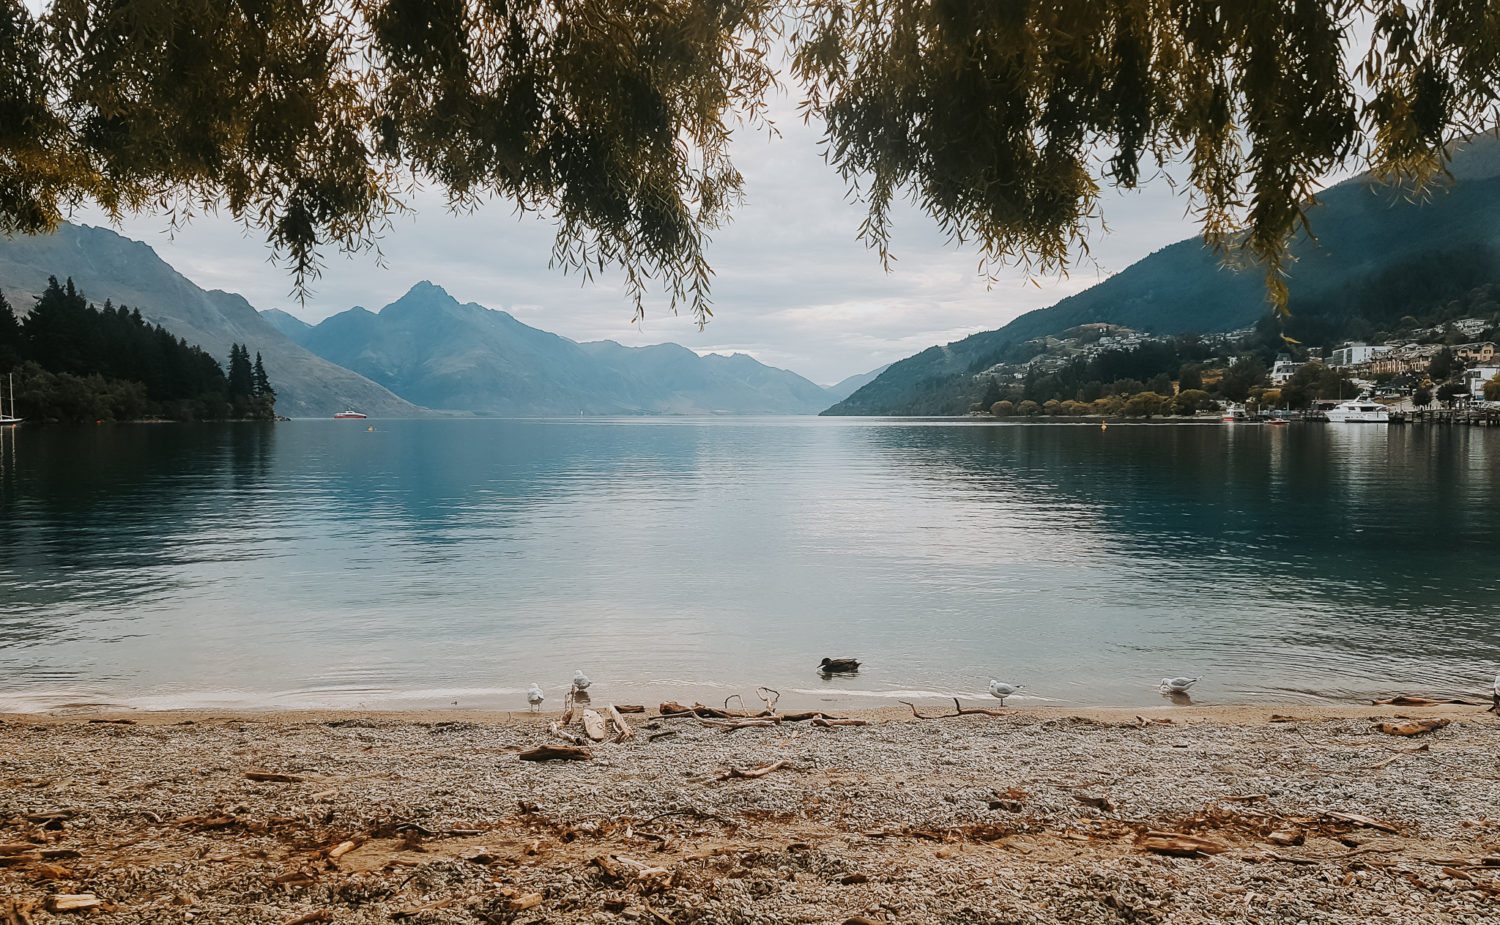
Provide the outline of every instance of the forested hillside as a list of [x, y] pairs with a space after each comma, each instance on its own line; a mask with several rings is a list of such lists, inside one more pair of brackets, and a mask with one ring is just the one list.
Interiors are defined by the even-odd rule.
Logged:
[[145, 322], [139, 310], [106, 302], [101, 308], [90, 304], [71, 278], [61, 284], [54, 276], [23, 321], [0, 291], [0, 371], [15, 373], [16, 407], [8, 410], [31, 421], [71, 423], [144, 419], [202, 420], [234, 418], [274, 419], [275, 393], [258, 354], [252, 363], [247, 347], [237, 344], [231, 350], [229, 376], [215, 358], [162, 327]]

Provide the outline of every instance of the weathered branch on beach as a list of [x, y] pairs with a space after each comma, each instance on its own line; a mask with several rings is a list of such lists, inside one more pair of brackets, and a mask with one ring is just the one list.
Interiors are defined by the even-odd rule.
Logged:
[[586, 735], [595, 742], [603, 741], [606, 737], [606, 729], [603, 719], [599, 713], [591, 709], [584, 709], [582, 713], [583, 723]]
[[1428, 719], [1403, 723], [1393, 722], [1378, 722], [1374, 728], [1385, 734], [1396, 736], [1413, 736], [1428, 732], [1445, 727], [1451, 723], [1450, 719], [1444, 718], [1440, 719]]
[[778, 725], [780, 719], [742, 719], [720, 720], [708, 719], [701, 717], [696, 717], [701, 725], [712, 728], [718, 728], [727, 732], [731, 732], [739, 729], [753, 727], [768, 727]]
[[748, 770], [729, 768], [715, 779], [720, 781], [732, 779], [750, 779], [759, 778], [788, 765], [787, 760], [782, 760]]
[[940, 714], [925, 716], [919, 713], [915, 704], [904, 700], [898, 702], [908, 706], [916, 718], [927, 719], [953, 718], [966, 715], [974, 715], [1003, 716], [1005, 712], [980, 708], [963, 708], [958, 698], [953, 698], [956, 712], [952, 714]]
[[615, 705], [615, 707], [621, 714], [641, 714], [645, 713], [646, 709], [644, 705], [625, 704]]
[[94, 909], [103, 909], [107, 911], [113, 906], [105, 902], [92, 893], [82, 893], [80, 894], [56, 894], [47, 898], [46, 903], [47, 910], [54, 913], [84, 911]]
[[1180, 856], [1195, 857], [1222, 853], [1227, 850], [1227, 846], [1216, 842], [1181, 833], [1149, 831], [1136, 840], [1136, 845], [1141, 848], [1158, 853]]
[[831, 717], [816, 716], [811, 719], [811, 725], [825, 728], [847, 726], [864, 726], [869, 725], [869, 721], [858, 719], [851, 719]]
[[1370, 767], [1372, 770], [1377, 769], [1382, 769], [1397, 760], [1405, 756], [1421, 752], [1430, 751], [1430, 745], [1424, 744], [1416, 747], [1399, 751], [1387, 758]]
[[1461, 699], [1433, 699], [1421, 697], [1411, 697], [1404, 695], [1398, 695], [1392, 698], [1372, 700], [1372, 705], [1421, 706], [1456, 704], [1454, 705], [1480, 705], [1473, 702]]
[[668, 730], [650, 734], [648, 737], [648, 742], [653, 742], [657, 740], [677, 735], [679, 730]]
[[611, 704], [607, 709], [611, 722], [618, 731], [617, 741], [634, 738], [636, 733], [631, 726], [627, 723], [615, 705]]
[[591, 754], [586, 748], [565, 746], [543, 745], [531, 750], [519, 753], [519, 759], [525, 761], [574, 760], [588, 760], [592, 758]]
[[1333, 811], [1324, 811], [1322, 815], [1332, 820], [1350, 823], [1357, 826], [1370, 828], [1396, 835], [1403, 834], [1400, 830], [1390, 825], [1361, 814]]
[[259, 771], [246, 771], [244, 777], [249, 780], [261, 782], [296, 783], [306, 782], [306, 778], [296, 775]]
[[585, 740], [576, 734], [563, 728], [560, 722], [555, 721], [550, 724], [549, 729], [552, 734], [569, 742], [575, 745], [581, 745], [585, 744]]
[[774, 714], [776, 705], [779, 702], [780, 694], [778, 690], [762, 686], [757, 688], [756, 694], [766, 705], [766, 712]]
[[313, 925], [317, 923], [330, 922], [333, 918], [333, 914], [326, 910], [317, 910], [287, 921], [282, 925]]

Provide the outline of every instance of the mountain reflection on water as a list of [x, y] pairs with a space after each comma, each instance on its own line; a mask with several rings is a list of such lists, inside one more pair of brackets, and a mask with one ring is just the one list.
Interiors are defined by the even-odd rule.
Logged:
[[[603, 702], [675, 697], [713, 702], [763, 683], [783, 690], [784, 702], [880, 703], [913, 694], [983, 696], [991, 675], [1027, 685], [1013, 703], [1159, 704], [1163, 674], [1201, 675], [1196, 703], [1350, 698], [1391, 692], [1475, 693], [1500, 663], [1500, 631], [1489, 611], [1500, 581], [1492, 562], [1500, 436], [1484, 429], [1306, 424], [1284, 428], [1207, 424], [1080, 426], [865, 419], [628, 418], [543, 421], [445, 420], [216, 425], [27, 429], [0, 433], [0, 709], [70, 704], [302, 706], [447, 706], [525, 708], [521, 692], [534, 680], [559, 697], [576, 667], [587, 669]], [[824, 655], [860, 657], [858, 676], [821, 678], [814, 669]]]

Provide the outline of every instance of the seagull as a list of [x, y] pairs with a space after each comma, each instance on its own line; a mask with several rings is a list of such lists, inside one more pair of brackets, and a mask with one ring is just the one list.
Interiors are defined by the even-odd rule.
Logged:
[[826, 657], [821, 660], [819, 671], [827, 673], [857, 672], [861, 663], [855, 658], [830, 658]]
[[538, 684], [532, 682], [526, 693], [531, 712], [535, 712], [539, 707], [545, 698], [543, 693]]
[[1014, 685], [991, 679], [989, 683], [989, 690], [992, 695], [1000, 700], [1003, 707], [1004, 699], [1013, 694], [1023, 686], [1021, 685]]
[[1163, 678], [1160, 683], [1160, 689], [1170, 692], [1177, 693], [1185, 693], [1199, 678], [1176, 677], [1174, 678]]
[[587, 689], [592, 682], [581, 670], [576, 670], [572, 683], [572, 686], [575, 691], [581, 692]]

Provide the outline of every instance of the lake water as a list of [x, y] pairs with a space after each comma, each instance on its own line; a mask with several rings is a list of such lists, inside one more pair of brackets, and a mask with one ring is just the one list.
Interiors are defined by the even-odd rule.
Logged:
[[[576, 667], [595, 678], [595, 700], [652, 703], [669, 698], [710, 703], [769, 684], [790, 704], [874, 705], [957, 694], [983, 698], [990, 676], [1027, 685], [1016, 704], [1154, 705], [1162, 675], [1197, 675], [1196, 703], [1342, 700], [1389, 693], [1472, 694], [1488, 687], [1500, 663], [1499, 431], [1374, 425], [1036, 425], [869, 419], [673, 419], [302, 421], [273, 425], [136, 426], [0, 431], [0, 711], [79, 705], [523, 709], [526, 684], [539, 681], [556, 707]], [[822, 656], [862, 658], [857, 677], [823, 679], [815, 669]]]

